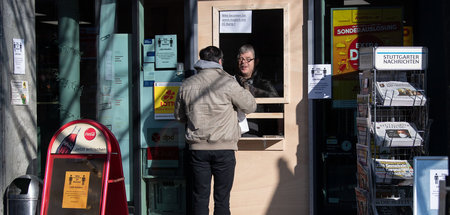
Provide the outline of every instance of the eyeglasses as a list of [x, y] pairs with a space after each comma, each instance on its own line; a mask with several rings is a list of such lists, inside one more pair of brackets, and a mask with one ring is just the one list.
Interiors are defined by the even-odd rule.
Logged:
[[248, 63], [252, 62], [255, 58], [251, 59], [252, 58], [238, 58], [238, 60], [237, 58], [238, 62], [243, 62], [243, 61]]

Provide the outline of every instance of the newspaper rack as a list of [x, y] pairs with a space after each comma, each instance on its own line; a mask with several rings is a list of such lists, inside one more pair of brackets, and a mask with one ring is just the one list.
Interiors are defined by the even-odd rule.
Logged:
[[[364, 201], [361, 194], [367, 193], [367, 207], [358, 208], [358, 214], [413, 214], [413, 178], [414, 170], [411, 164], [413, 157], [427, 155], [428, 137], [431, 120], [428, 120], [428, 105], [425, 92], [426, 86], [426, 74], [428, 51], [426, 47], [364, 47], [359, 50], [360, 86], [361, 91], [358, 95], [358, 114], [356, 118], [358, 130], [358, 144], [361, 151], [357, 153], [358, 164], [362, 160], [360, 156], [370, 160], [366, 166], [369, 180], [369, 185], [358, 186], [356, 191], [359, 205]], [[405, 61], [386, 61], [382, 59], [397, 59], [400, 58], [410, 58], [414, 60]], [[369, 125], [364, 129], [363, 123], [365, 117]], [[358, 175], [358, 179], [366, 177]], [[385, 58], [386, 54], [391, 56]]]

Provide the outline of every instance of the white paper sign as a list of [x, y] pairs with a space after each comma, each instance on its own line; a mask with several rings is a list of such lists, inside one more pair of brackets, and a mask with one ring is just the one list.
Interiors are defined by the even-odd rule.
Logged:
[[29, 97], [28, 82], [26, 81], [11, 80], [11, 105], [28, 105], [29, 103]]
[[308, 65], [308, 99], [327, 99], [331, 98], [331, 64], [317, 64], [313, 65]]
[[251, 33], [252, 31], [252, 11], [221, 11], [220, 14], [220, 33]]
[[13, 39], [13, 55], [14, 61], [13, 59], [14, 65], [13, 75], [14, 74], [25, 74], [25, 52], [24, 39]]
[[445, 178], [448, 174], [448, 170], [436, 169], [431, 169], [430, 172], [430, 209], [433, 210], [437, 210], [439, 206], [439, 181], [444, 180], [445, 180]]
[[177, 35], [155, 35], [155, 68], [159, 69], [170, 68], [176, 68], [177, 62]]

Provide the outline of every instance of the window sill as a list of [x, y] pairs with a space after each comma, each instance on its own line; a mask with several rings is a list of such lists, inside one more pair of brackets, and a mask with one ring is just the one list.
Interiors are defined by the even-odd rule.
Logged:
[[238, 145], [238, 149], [241, 150], [255, 150], [274, 151], [283, 151], [284, 149], [284, 141], [285, 137], [284, 136], [274, 135], [266, 135], [262, 137], [241, 137], [239, 140]]

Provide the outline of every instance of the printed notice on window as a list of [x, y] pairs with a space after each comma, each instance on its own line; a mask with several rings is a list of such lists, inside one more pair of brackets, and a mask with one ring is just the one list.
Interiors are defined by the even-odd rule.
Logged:
[[220, 14], [220, 33], [251, 33], [252, 31], [252, 11], [221, 11]]
[[89, 186], [89, 180], [90, 172], [84, 171], [66, 171], [64, 186], [63, 196], [62, 203], [62, 208], [66, 208], [87, 209], [87, 202]]
[[13, 39], [13, 55], [14, 67], [13, 74], [25, 74], [25, 52], [24, 39]]
[[445, 180], [445, 178], [448, 174], [448, 170], [436, 169], [431, 169], [430, 172], [429, 176], [430, 178], [430, 189], [429, 193], [430, 197], [430, 201], [429, 206], [431, 210], [438, 210], [439, 206], [439, 181], [444, 180]]
[[332, 93], [331, 64], [315, 64], [311, 65], [308, 65], [308, 98], [311, 99], [330, 99], [332, 95]]

